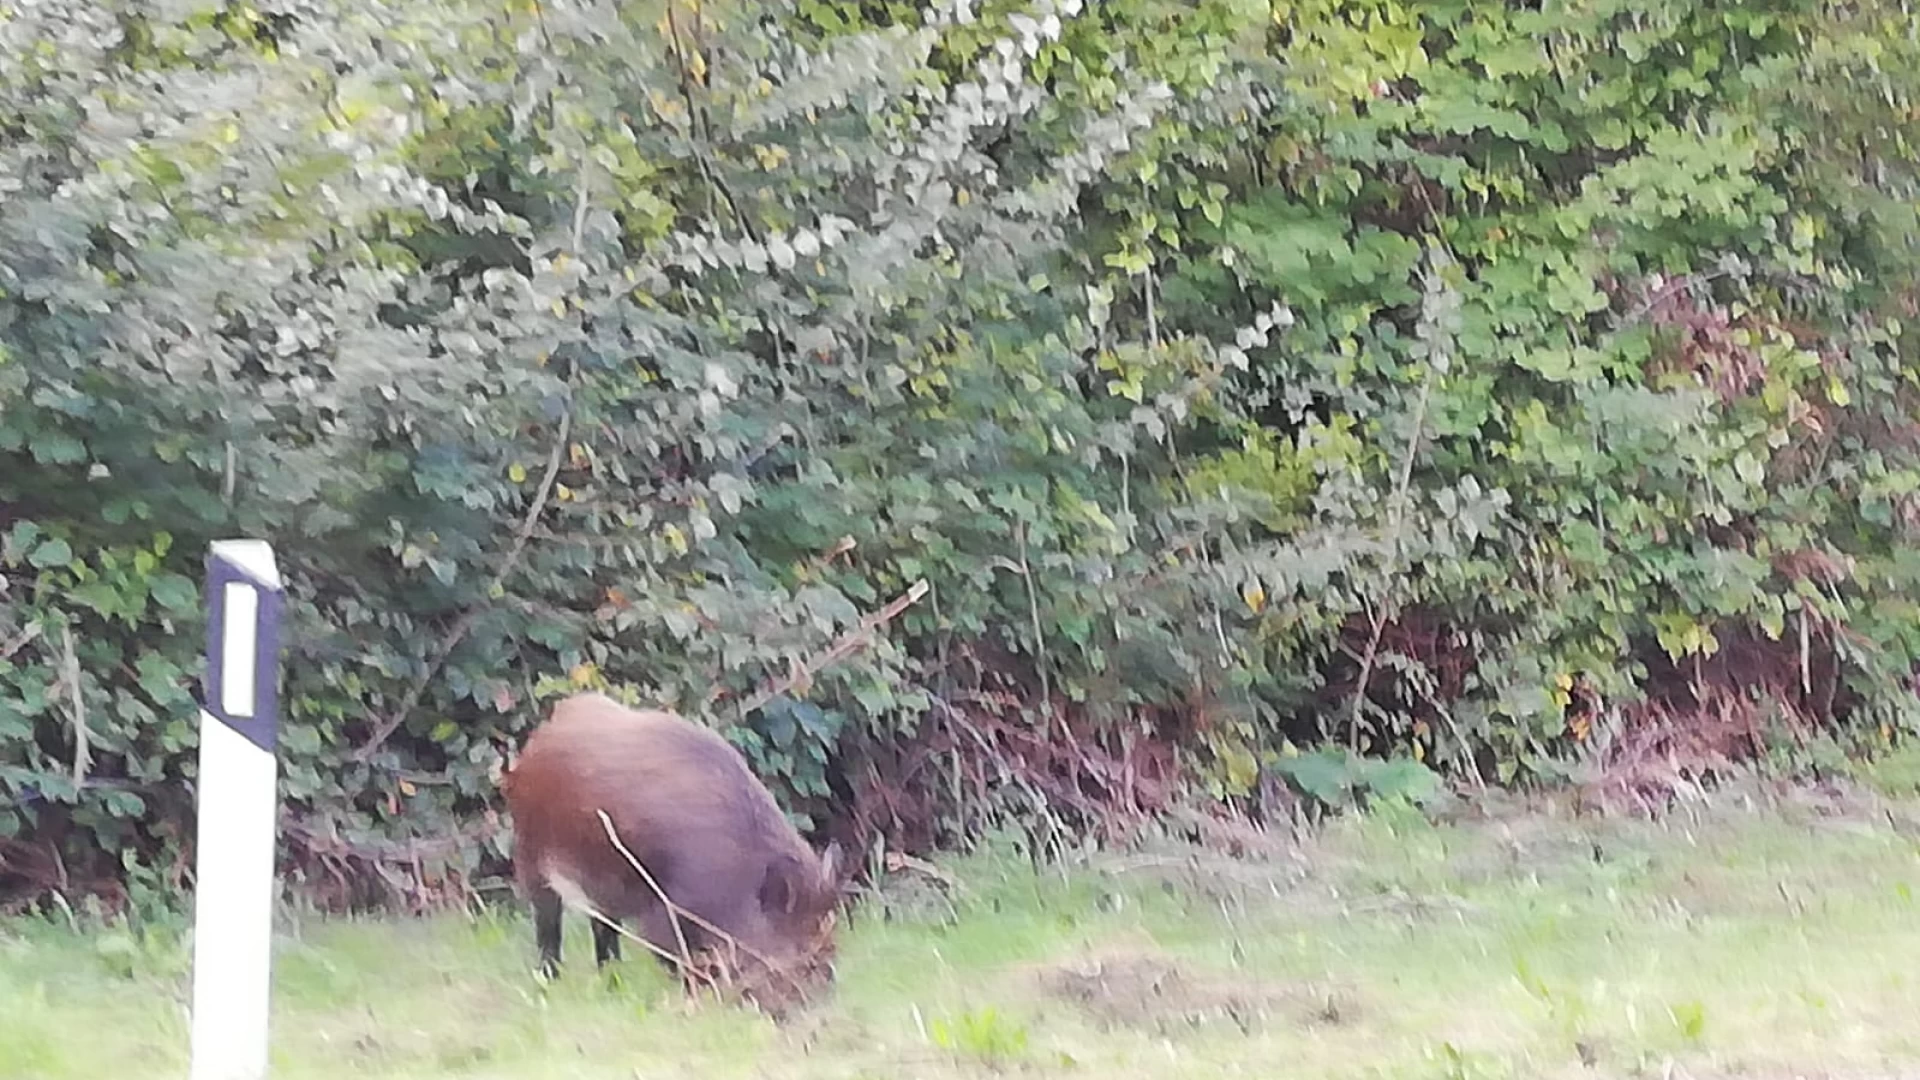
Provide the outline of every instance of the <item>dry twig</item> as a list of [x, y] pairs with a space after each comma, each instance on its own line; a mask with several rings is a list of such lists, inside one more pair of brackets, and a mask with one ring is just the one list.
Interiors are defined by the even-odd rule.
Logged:
[[[620, 839], [606, 811], [595, 810], [612, 844], [647, 883], [668, 913], [681, 953], [676, 957], [596, 911], [589, 911], [591, 916], [624, 937], [639, 942], [651, 952], [676, 965], [686, 981], [706, 983], [719, 998], [722, 978], [731, 986], [735, 983], [734, 974], [742, 954], [758, 962], [768, 974], [783, 978], [795, 992], [803, 989], [798, 978], [765, 955], [743, 944], [734, 936], [695, 913], [673, 902], [654, 877]], [[726, 947], [727, 957], [703, 965], [696, 964], [681, 927], [682, 919], [700, 928]], [[835, 920], [830, 915], [821, 928], [822, 935], [830, 934]]]
[[595, 813], [601, 822], [609, 840], [648, 885], [667, 912], [679, 949], [682, 968], [691, 968], [691, 956], [684, 933], [681, 927], [678, 905], [674, 904], [654, 877], [621, 840], [608, 814], [603, 810], [596, 809]]
[[[863, 618], [860, 625], [842, 635], [826, 650], [802, 663], [739, 704], [738, 715], [744, 716], [763, 706], [774, 697], [812, 679], [818, 673], [858, 651], [870, 643], [874, 631], [894, 619], [908, 607], [922, 599], [931, 588], [924, 579], [917, 582], [906, 592], [878, 611]], [[716, 688], [709, 693], [705, 703], [709, 705], [725, 694], [725, 689]]]
[[63, 626], [63, 682], [68, 690], [70, 706], [70, 721], [73, 729], [74, 753], [71, 769], [71, 781], [76, 789], [83, 785], [91, 762], [90, 731], [87, 724], [79, 663], [71, 627]]

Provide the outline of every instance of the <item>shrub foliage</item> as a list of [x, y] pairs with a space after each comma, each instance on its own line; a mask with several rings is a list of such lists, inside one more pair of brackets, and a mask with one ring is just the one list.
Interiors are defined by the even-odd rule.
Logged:
[[325, 901], [431, 900], [501, 854], [493, 781], [546, 700], [588, 686], [722, 725], [800, 818], [861, 845], [935, 846], [1012, 819], [1042, 843], [1124, 826], [1188, 794], [1244, 799], [1275, 775], [1328, 802], [1355, 788], [1425, 791], [1426, 769], [1491, 784], [1603, 773], [1641, 792], [1659, 761], [1697, 766], [1839, 724], [1885, 739], [1911, 723], [1920, 572], [1920, 372], [1914, 342], [1920, 23], [1894, 3], [1561, 0], [1536, 7], [1465, 0], [938, 0], [928, 5], [837, 0], [454, 0], [0, 2], [0, 887], [30, 892], [178, 882], [188, 841], [205, 544], [242, 533], [275, 542], [291, 583], [283, 760], [288, 868]]

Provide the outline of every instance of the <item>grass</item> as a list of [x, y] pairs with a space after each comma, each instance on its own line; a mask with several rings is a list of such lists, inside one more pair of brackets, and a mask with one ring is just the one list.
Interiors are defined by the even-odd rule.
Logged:
[[[275, 965], [274, 1077], [935, 1078], [963, 1076], [1483, 1078], [1888, 1076], [1920, 1070], [1920, 835], [1913, 803], [1797, 794], [1777, 800], [1728, 799], [1663, 824], [1575, 818], [1539, 808], [1437, 824], [1404, 814], [1344, 819], [1298, 845], [1243, 861], [1177, 849], [1096, 859], [1069, 872], [1037, 874], [1016, 861], [985, 854], [945, 864], [962, 888], [950, 901], [900, 887], [856, 916], [843, 941], [834, 998], [785, 1029], [737, 1009], [686, 1005], [651, 964], [631, 955], [612, 980], [593, 973], [585, 926], [571, 920], [566, 972], [545, 988], [531, 977], [531, 929], [518, 911], [397, 921], [290, 920]], [[110, 931], [86, 935], [44, 920], [0, 924], [0, 1073], [12, 1078], [184, 1077], [186, 958], [176, 939]]]

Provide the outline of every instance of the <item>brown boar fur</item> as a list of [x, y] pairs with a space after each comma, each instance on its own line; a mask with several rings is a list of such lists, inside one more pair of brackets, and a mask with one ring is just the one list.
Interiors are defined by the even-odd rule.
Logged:
[[[541, 969], [550, 976], [559, 969], [562, 908], [588, 905], [613, 921], [638, 923], [638, 934], [669, 955], [680, 955], [679, 935], [655, 891], [608, 838], [596, 810], [606, 812], [623, 843], [675, 904], [736, 939], [756, 1003], [776, 1015], [804, 986], [830, 974], [832, 917], [838, 896], [838, 846], [830, 846], [823, 861], [808, 847], [735, 748], [714, 732], [670, 713], [631, 709], [603, 695], [588, 693], [563, 699], [530, 738], [503, 785], [514, 828], [513, 859], [518, 886], [533, 908]], [[728, 945], [683, 916], [678, 927], [690, 953]], [[593, 919], [596, 963], [602, 965], [619, 956], [619, 936]]]

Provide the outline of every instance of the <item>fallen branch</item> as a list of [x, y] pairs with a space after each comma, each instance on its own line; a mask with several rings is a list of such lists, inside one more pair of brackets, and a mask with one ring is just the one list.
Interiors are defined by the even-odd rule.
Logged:
[[[703, 979], [719, 996], [719, 980], [714, 973], [702, 971], [694, 965], [681, 925], [683, 919], [708, 933], [727, 946], [731, 959], [725, 974], [732, 980], [730, 969], [737, 967], [739, 955], [743, 954], [759, 962], [766, 972], [784, 978], [796, 992], [803, 990], [799, 980], [779, 964], [763, 954], [742, 944], [736, 937], [695, 913], [673, 902], [654, 877], [620, 839], [606, 811], [595, 810], [611, 843], [650, 887], [668, 913], [681, 954], [678, 958], [590, 908], [589, 914], [624, 937], [642, 942], [649, 951], [675, 964], [686, 979]], [[835, 919], [830, 915], [821, 928], [823, 933], [831, 932]]]
[[63, 681], [68, 689], [70, 705], [70, 720], [73, 728], [74, 752], [71, 768], [71, 781], [76, 789], [83, 787], [91, 761], [91, 734], [87, 724], [80, 668], [71, 628], [63, 624]]
[[618, 922], [611, 919], [595, 908], [589, 906], [584, 910], [588, 917], [612, 930], [620, 936], [636, 943], [663, 961], [672, 964], [682, 972], [683, 978], [692, 978], [697, 972], [689, 960], [684, 960], [629, 930]]
[[[908, 607], [922, 599], [931, 588], [927, 581], [919, 580], [906, 592], [878, 611], [863, 618], [860, 625], [842, 635], [825, 651], [799, 664], [786, 675], [774, 681], [749, 698], [743, 700], [737, 711], [742, 717], [763, 706], [773, 698], [803, 683], [810, 682], [816, 674], [850, 656], [871, 642], [873, 632], [891, 621]], [[705, 704], [710, 705], [725, 695], [723, 687], [709, 691]]]
[[654, 877], [623, 843], [605, 810], [595, 810], [611, 843], [646, 882], [667, 912], [680, 952], [683, 967], [691, 967], [691, 956], [680, 921], [678, 905], [674, 904]]
[[1349, 719], [1349, 748], [1358, 753], [1369, 685], [1378, 657], [1378, 652], [1385, 626], [1394, 617], [1388, 611], [1403, 550], [1402, 541], [1406, 502], [1410, 489], [1411, 475], [1421, 444], [1433, 386], [1440, 376], [1431, 363], [1424, 374], [1394, 489], [1389, 495], [1388, 508], [1390, 545], [1382, 572], [1381, 597], [1369, 613], [1369, 634], [1356, 679]]

